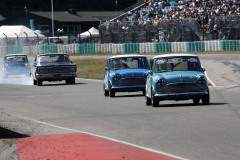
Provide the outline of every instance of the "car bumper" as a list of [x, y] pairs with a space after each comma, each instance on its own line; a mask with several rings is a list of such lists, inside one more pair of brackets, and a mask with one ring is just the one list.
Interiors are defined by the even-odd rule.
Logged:
[[130, 91], [128, 92], [133, 91], [141, 91], [145, 90], [145, 85], [138, 85], [134, 86], [112, 86], [112, 90], [113, 89], [116, 91], [121, 91], [119, 92], [124, 91], [122, 92], [126, 91]]
[[161, 100], [182, 100], [189, 99], [200, 98], [204, 95], [207, 95], [208, 94], [207, 90], [206, 92], [197, 92], [181, 93], [177, 93], [161, 94], [156, 94], [153, 96]]
[[11, 75], [17, 75], [26, 74], [30, 74], [30, 70], [27, 70], [17, 71], [11, 70], [13, 71], [5, 71], [4, 74]]
[[45, 80], [50, 80], [50, 79], [52, 80], [56, 79], [57, 80], [62, 80], [70, 78], [74, 78], [78, 75], [75, 73], [56, 73], [54, 74], [36, 74], [36, 78], [38, 79]]

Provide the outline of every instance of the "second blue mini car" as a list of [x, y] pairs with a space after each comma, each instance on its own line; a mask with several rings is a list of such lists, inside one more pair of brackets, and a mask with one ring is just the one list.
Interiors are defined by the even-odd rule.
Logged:
[[116, 92], [127, 92], [142, 91], [144, 96], [145, 94], [146, 74], [148, 73], [149, 69], [149, 65], [146, 56], [138, 55], [120, 55], [118, 56], [113, 56], [108, 59], [105, 68], [104, 84], [103, 87], [104, 91], [104, 95], [107, 96], [114, 97]]
[[209, 105], [209, 90], [207, 80], [207, 78], [204, 73], [206, 69], [202, 68], [202, 67], [198, 56], [190, 54], [167, 54], [165, 55], [161, 55], [153, 57], [150, 61], [150, 67], [151, 69], [147, 76], [146, 89], [146, 104], [154, 107], [158, 106], [160, 101], [167, 100], [187, 100], [192, 99], [195, 104], [199, 104], [200, 99], [204, 105]]

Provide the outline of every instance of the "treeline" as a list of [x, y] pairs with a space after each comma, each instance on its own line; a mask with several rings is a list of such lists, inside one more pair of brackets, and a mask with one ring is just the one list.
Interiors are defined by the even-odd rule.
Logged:
[[[109, 11], [122, 10], [134, 4], [138, 1], [143, 1], [141, 0], [53, 0], [54, 8], [55, 11], [63, 11], [69, 9], [69, 8], [78, 10], [79, 11]], [[17, 15], [25, 12], [25, 6], [28, 11], [51, 11], [51, 0], [0, 0], [0, 15], [2, 15], [5, 17], [9, 17]], [[116, 1], [117, 1], [117, 5], [116, 6]]]

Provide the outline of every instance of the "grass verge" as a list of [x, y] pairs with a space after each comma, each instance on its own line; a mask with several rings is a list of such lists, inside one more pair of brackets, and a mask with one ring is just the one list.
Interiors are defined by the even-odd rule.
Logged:
[[102, 59], [76, 59], [72, 61], [77, 65], [77, 76], [78, 78], [93, 79], [102, 80], [104, 79], [105, 67], [106, 60]]

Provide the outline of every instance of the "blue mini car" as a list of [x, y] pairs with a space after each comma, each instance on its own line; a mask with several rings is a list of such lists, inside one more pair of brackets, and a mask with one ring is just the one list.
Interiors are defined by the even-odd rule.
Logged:
[[205, 69], [201, 65], [198, 56], [190, 54], [165, 54], [167, 55], [162, 55], [154, 57], [150, 61], [150, 70], [147, 77], [146, 88], [146, 104], [154, 107], [158, 106], [160, 101], [167, 100], [187, 100], [192, 99], [194, 104], [199, 104], [200, 98], [205, 106], [209, 104], [209, 91], [206, 77], [204, 74]]
[[138, 55], [120, 55], [118, 56], [114, 56], [109, 58], [107, 61], [105, 68], [104, 84], [103, 87], [104, 91], [104, 95], [107, 96], [114, 97], [116, 92], [127, 92], [142, 91], [145, 96], [145, 94], [146, 75], [149, 71], [149, 65], [146, 56]]
[[24, 76], [29, 77], [31, 76], [31, 72], [29, 60], [28, 61], [27, 55], [23, 54], [9, 54], [11, 55], [7, 55], [4, 57], [3, 72], [3, 76], [4, 78], [8, 78], [8, 76], [12, 75], [16, 76], [16, 75], [20, 76], [21, 75], [26, 75]]

